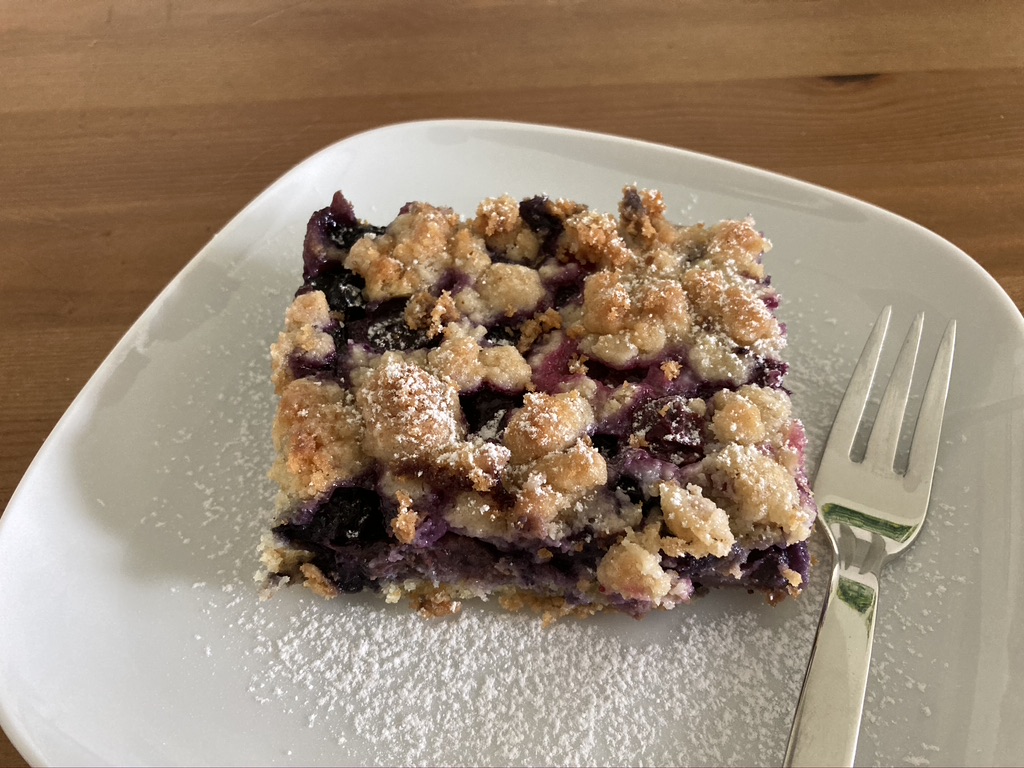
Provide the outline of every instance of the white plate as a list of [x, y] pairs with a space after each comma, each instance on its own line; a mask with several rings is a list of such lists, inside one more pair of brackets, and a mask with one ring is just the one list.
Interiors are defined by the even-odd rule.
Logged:
[[259, 530], [271, 505], [269, 427], [275, 403], [267, 380], [267, 350], [300, 277], [301, 242], [307, 217], [342, 187], [363, 218], [386, 223], [408, 199], [444, 202], [469, 215], [483, 196], [549, 193], [613, 211], [624, 183], [661, 188], [674, 219], [709, 221], [752, 214], [776, 245], [766, 262], [783, 296], [790, 332], [791, 386], [811, 437], [812, 464], [869, 325], [884, 304], [895, 303], [897, 326], [923, 308], [930, 315], [924, 345], [934, 345], [949, 316], [959, 320], [958, 350], [931, 516], [918, 544], [886, 572], [858, 763], [1007, 764], [1024, 760], [1022, 483], [1024, 460], [1024, 322], [1006, 294], [962, 251], [914, 224], [854, 200], [779, 176], [661, 146], [543, 127], [483, 122], [425, 122], [379, 129], [332, 145], [286, 174], [227, 225], [145, 312], [83, 390], [35, 459], [0, 522], [0, 721], [16, 746], [34, 764], [565, 764], [780, 763], [820, 603], [821, 586], [774, 609], [745, 594], [720, 594], [642, 622], [611, 616], [542, 630], [535, 620], [472, 606], [456, 622], [428, 623], [368, 598], [321, 601], [294, 589], [260, 605], [252, 581]]

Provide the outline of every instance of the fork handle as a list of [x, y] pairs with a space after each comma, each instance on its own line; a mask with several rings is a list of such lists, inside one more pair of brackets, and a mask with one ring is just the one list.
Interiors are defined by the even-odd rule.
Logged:
[[785, 766], [852, 766], [856, 752], [872, 646], [878, 594], [878, 576], [872, 572], [864, 573], [836, 565], [825, 602], [795, 715], [785, 758]]

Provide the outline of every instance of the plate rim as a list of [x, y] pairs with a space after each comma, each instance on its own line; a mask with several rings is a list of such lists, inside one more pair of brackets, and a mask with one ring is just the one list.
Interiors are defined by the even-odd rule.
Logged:
[[[175, 274], [129, 326], [101, 361], [52, 427], [17, 483], [0, 518], [0, 547], [12, 537], [11, 532], [29, 513], [21, 498], [73, 418], [86, 406], [84, 402], [100, 388], [134, 346], [137, 338], [152, 321], [155, 313], [205, 259], [217, 241], [249, 216], [249, 212], [305, 166], [315, 165], [342, 146], [397, 132], [412, 131], [418, 132], [436, 128], [491, 131], [512, 129], [538, 135], [614, 143], [634, 147], [643, 152], [671, 152], [695, 162], [727, 167], [775, 184], [794, 185], [805, 192], [841, 203], [869, 209], [873, 217], [883, 217], [940, 245], [984, 282], [999, 298], [998, 310], [1015, 330], [1020, 341], [1024, 341], [1024, 316], [1005, 290], [976, 260], [952, 242], [912, 220], [859, 198], [788, 175], [681, 147], [625, 136], [538, 123], [496, 120], [464, 119], [427, 119], [391, 123], [350, 134], [310, 154], [281, 173], [227, 221]], [[43, 752], [35, 748], [35, 741], [20, 725], [5, 697], [0, 696], [0, 725], [15, 748], [32, 765], [48, 765]], [[0, 568], [0, 580], [5, 569]]]

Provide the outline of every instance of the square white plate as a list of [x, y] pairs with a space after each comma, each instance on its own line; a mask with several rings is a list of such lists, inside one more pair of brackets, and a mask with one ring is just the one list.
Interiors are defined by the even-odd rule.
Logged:
[[929, 312], [923, 348], [933, 350], [948, 318], [958, 318], [958, 348], [930, 518], [917, 544], [885, 573], [858, 763], [1011, 764], [1024, 760], [1024, 535], [1024, 320], [993, 280], [956, 247], [906, 220], [832, 192], [750, 168], [662, 146], [545, 127], [487, 122], [446, 121], [403, 124], [351, 137], [314, 155], [273, 184], [214, 238], [145, 312], [85, 387], [38, 454], [0, 521], [0, 723], [29, 761], [38, 764], [779, 764], [821, 602], [820, 575], [803, 598], [772, 609], [755, 597], [727, 592], [640, 622], [613, 615], [541, 629], [537, 620], [470, 605], [456, 622], [426, 622], [368, 596], [325, 602], [297, 589], [260, 604], [251, 578], [259, 533], [272, 507], [270, 427], [274, 407], [266, 355], [301, 273], [301, 244], [307, 218], [342, 188], [362, 218], [385, 224], [409, 199], [449, 204], [466, 216], [484, 196], [548, 193], [614, 211], [623, 184], [660, 188], [676, 221], [753, 216], [776, 245], [765, 261], [784, 300], [781, 313], [790, 330], [791, 389], [810, 435], [812, 468], [859, 349], [880, 307], [892, 302], [898, 330], [920, 309]]

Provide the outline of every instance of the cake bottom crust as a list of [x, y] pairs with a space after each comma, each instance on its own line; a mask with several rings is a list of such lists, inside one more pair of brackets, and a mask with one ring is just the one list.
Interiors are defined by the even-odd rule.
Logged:
[[264, 597], [268, 597], [281, 585], [299, 583], [328, 600], [344, 593], [375, 592], [391, 605], [403, 602], [426, 619], [458, 615], [465, 600], [495, 600], [508, 612], [528, 611], [540, 615], [546, 625], [564, 617], [585, 618], [609, 609], [639, 618], [654, 610], [667, 610], [689, 602], [714, 588], [731, 587], [761, 593], [772, 605], [790, 596], [798, 596], [808, 577], [810, 558], [806, 541], [788, 546], [773, 545], [763, 550], [735, 550], [724, 557], [662, 559], [661, 566], [674, 582], [670, 591], [659, 600], [629, 599], [602, 587], [595, 573], [603, 551], [599, 545], [581, 546], [576, 552], [562, 553], [543, 548], [533, 551], [503, 550], [494, 544], [448, 532], [430, 547], [423, 548], [381, 541], [366, 545], [314, 545], [302, 550], [278, 534], [266, 534], [262, 546]]

